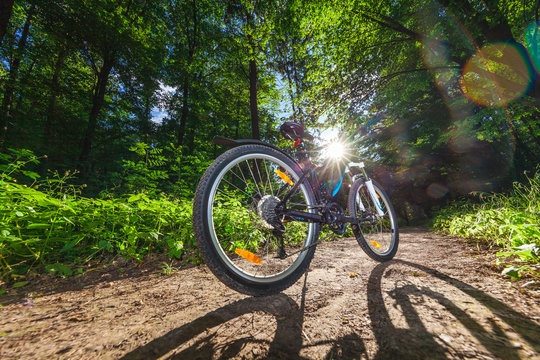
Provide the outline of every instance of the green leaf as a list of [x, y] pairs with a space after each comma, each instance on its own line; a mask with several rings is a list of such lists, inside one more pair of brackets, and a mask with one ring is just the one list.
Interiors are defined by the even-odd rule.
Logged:
[[50, 227], [50, 224], [38, 223], [32, 223], [34, 224], [29, 224], [27, 227], [27, 229], [45, 229]]
[[61, 252], [65, 252], [71, 249], [82, 240], [85, 236], [83, 235], [81, 236], [76, 238], [65, 244], [63, 248], [59, 251]]
[[24, 286], [28, 284], [30, 282], [28, 281], [23, 281], [15, 283], [12, 287], [15, 288], [19, 288]]
[[17, 217], [23, 217], [24, 215], [22, 212], [18, 211], [16, 211], [15, 214]]
[[23, 169], [22, 173], [26, 176], [34, 180], [38, 179], [40, 176], [40, 175], [32, 171], [24, 171]]
[[129, 203], [137, 201], [141, 199], [142, 195], [143, 194], [137, 194], [130, 196], [127, 201]]
[[513, 266], [509, 266], [503, 270], [501, 274], [507, 276], [508, 276], [515, 280], [519, 279], [521, 276], [520, 272], [519, 274], [520, 268]]
[[46, 267], [46, 271], [52, 274], [63, 276], [70, 276], [74, 273], [73, 272], [69, 267], [63, 264], [59, 263], [54, 263], [56, 264], [48, 265]]
[[497, 255], [506, 257], [513, 255], [519, 256], [523, 261], [529, 261], [538, 259], [538, 255], [540, 254], [540, 248], [535, 244], [525, 244], [518, 247], [513, 247], [513, 251], [503, 252], [498, 252]]
[[113, 247], [111, 243], [108, 241], [104, 240], [100, 240], [98, 244], [99, 249], [101, 250], [105, 250], [111, 252], [113, 251]]
[[6, 293], [8, 291], [4, 289], [1, 289], [0, 291], [0, 295], [2, 295]]

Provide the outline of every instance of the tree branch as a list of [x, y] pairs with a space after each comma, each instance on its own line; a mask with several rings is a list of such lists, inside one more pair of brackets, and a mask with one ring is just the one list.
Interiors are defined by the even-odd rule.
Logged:
[[422, 41], [426, 38], [423, 35], [417, 32], [411, 30], [407, 28], [393, 19], [384, 15], [376, 14], [387, 21], [380, 20], [367, 13], [363, 11], [357, 11], [353, 10], [353, 12], [378, 24], [382, 26], [396, 31], [407, 35], [417, 40]]
[[393, 79], [401, 75], [408, 74], [416, 72], [420, 72], [437, 70], [446, 69], [461, 69], [461, 66], [435, 66], [437, 67], [432, 67], [409, 69], [400, 71], [387, 75], [381, 77], [373, 80], [363, 86], [362, 84], [358, 84], [351, 90], [346, 98], [351, 99], [356, 91], [362, 92], [364, 86], [365, 87], [364, 94], [356, 101], [363, 101], [373, 94], [376, 90]]

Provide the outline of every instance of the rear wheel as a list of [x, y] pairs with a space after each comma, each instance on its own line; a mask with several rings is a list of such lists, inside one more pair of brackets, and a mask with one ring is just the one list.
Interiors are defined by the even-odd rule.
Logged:
[[351, 226], [361, 248], [373, 259], [380, 262], [390, 260], [394, 257], [398, 249], [399, 239], [397, 220], [394, 210], [387, 195], [380, 185], [374, 181], [373, 182], [375, 193], [379, 201], [383, 215], [379, 214], [369, 193], [366, 183], [362, 180], [357, 180], [351, 187], [348, 200], [348, 208], [349, 216], [355, 216], [359, 220], [359, 224]]
[[[205, 173], [199, 183], [194, 197], [193, 220], [195, 236], [201, 255], [212, 272], [224, 283], [235, 290], [252, 295], [265, 295], [277, 293], [293, 284], [306, 270], [313, 256], [315, 246], [301, 252], [301, 249], [314, 243], [318, 239], [320, 225], [290, 218], [284, 219], [276, 215], [275, 207], [298, 180], [302, 173], [298, 165], [285, 155], [274, 149], [260, 145], [244, 145], [227, 151], [215, 160]], [[314, 212], [315, 197], [307, 182], [300, 186], [298, 190], [289, 200], [288, 207], [295, 210]]]

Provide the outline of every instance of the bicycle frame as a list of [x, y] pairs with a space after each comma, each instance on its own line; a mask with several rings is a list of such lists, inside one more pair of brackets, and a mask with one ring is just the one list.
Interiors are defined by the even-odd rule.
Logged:
[[[317, 166], [312, 163], [310, 158], [305, 149], [301, 139], [296, 140], [292, 148], [294, 152], [292, 156], [291, 155], [272, 145], [259, 140], [249, 139], [234, 140], [219, 136], [215, 136], [213, 140], [214, 144], [234, 147], [249, 144], [256, 144], [270, 147], [283, 153], [297, 163], [301, 168], [303, 173], [299, 180], [293, 186], [276, 207], [276, 212], [281, 215], [288, 216], [297, 221], [304, 221], [322, 223], [327, 223], [322, 215], [313, 213], [289, 209], [286, 205], [291, 196], [298, 190], [299, 186], [306, 183], [312, 189], [319, 204], [317, 206], [320, 208], [324, 207], [323, 201], [327, 201], [336, 196], [341, 188], [342, 182], [346, 173], [350, 175], [349, 167], [357, 167], [361, 169], [361, 173], [351, 176], [351, 183], [363, 178], [379, 216], [383, 216], [382, 207], [377, 198], [371, 180], [365, 171], [363, 162], [357, 163], [349, 163], [345, 168], [340, 179], [339, 183], [335, 185], [330, 199], [325, 197], [321, 191], [325, 185], [321, 186], [316, 172], [324, 171], [326, 166]], [[337, 221], [345, 222], [360, 226], [370, 226], [371, 222], [364, 222], [363, 219], [357, 219], [355, 214], [351, 217], [341, 217]], [[358, 198], [360, 208], [365, 211], [365, 207]]]
[[[334, 186], [332, 194], [329, 198], [320, 191], [324, 188], [329, 186], [327, 181], [321, 187], [317, 174], [326, 169], [330, 165], [321, 166], [317, 166], [312, 163], [310, 158], [304, 151], [303, 147], [298, 148], [302, 141], [296, 141], [293, 147], [295, 151], [294, 157], [300, 158], [299, 164], [304, 162], [305, 166], [302, 170], [303, 174], [300, 178], [278, 204], [275, 210], [277, 214], [290, 217], [299, 221], [326, 223], [324, 215], [289, 209], [287, 207], [287, 203], [291, 196], [295, 194], [298, 189], [302, 184], [306, 184], [311, 187], [320, 203], [325, 200], [328, 201], [336, 196], [341, 188], [345, 174], [350, 174], [350, 167], [359, 167], [363, 173], [351, 176], [352, 183], [360, 178], [363, 178], [379, 216], [383, 216], [382, 206], [378, 200], [371, 180], [365, 171], [363, 162], [357, 163], [350, 163], [346, 165], [339, 180]], [[352, 217], [340, 216], [337, 221], [349, 223], [361, 226], [364, 225], [369, 226], [372, 222], [366, 223], [362, 222], [362, 219], [358, 219], [354, 213]], [[366, 210], [360, 199], [357, 200], [361, 209]], [[323, 204], [316, 205], [322, 208]]]
[[[379, 184], [369, 178], [361, 163], [342, 164], [337, 160], [340, 149], [332, 144], [327, 150], [328, 158], [319, 166], [311, 161], [310, 154], [302, 143], [302, 139], [313, 139], [299, 123], [285, 122], [279, 130], [286, 139], [294, 141], [293, 149], [284, 151], [262, 141], [253, 139], [235, 140], [217, 137], [214, 143], [239, 148], [228, 150], [218, 157], [206, 171], [198, 184], [193, 203], [193, 226], [195, 238], [201, 254], [209, 268], [224, 284], [237, 291], [250, 295], [260, 296], [274, 294], [287, 288], [299, 279], [308, 269], [315, 252], [315, 246], [331, 236], [345, 236], [348, 224], [361, 249], [372, 259], [379, 262], [393, 259], [398, 247], [399, 235], [396, 216], [387, 194]], [[339, 190], [347, 188], [347, 208], [338, 203]], [[352, 177], [351, 189], [343, 186], [345, 175]], [[322, 226], [329, 228], [329, 233], [321, 237]]]

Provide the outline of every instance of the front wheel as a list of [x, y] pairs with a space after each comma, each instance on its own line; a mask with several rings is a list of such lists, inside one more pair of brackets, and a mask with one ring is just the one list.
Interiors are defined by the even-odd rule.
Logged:
[[[199, 183], [194, 198], [193, 215], [194, 233], [201, 255], [209, 268], [221, 281], [236, 291], [257, 296], [278, 293], [294, 283], [307, 269], [315, 251], [313, 244], [318, 240], [320, 224], [307, 222], [302, 219], [290, 218], [286, 219], [277, 215], [276, 207], [302, 175], [302, 170], [295, 162], [284, 154], [269, 147], [258, 145], [244, 145], [229, 150], [218, 157], [206, 171]], [[316, 202], [314, 193], [306, 181], [288, 201], [288, 208], [306, 212], [315, 212]]]
[[366, 254], [373, 259], [380, 262], [391, 260], [397, 252], [399, 239], [397, 220], [394, 210], [387, 195], [380, 185], [372, 180], [376, 196], [380, 205], [381, 212], [377, 211], [365, 181], [358, 180], [352, 184], [348, 200], [348, 208], [349, 216], [355, 216], [359, 220], [358, 225], [351, 226], [359, 244]]

